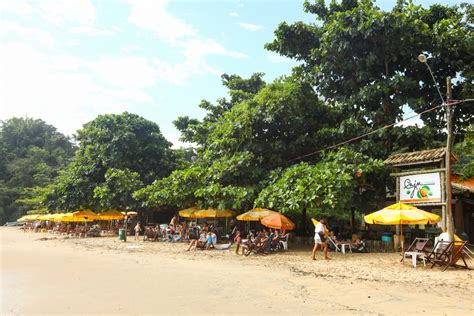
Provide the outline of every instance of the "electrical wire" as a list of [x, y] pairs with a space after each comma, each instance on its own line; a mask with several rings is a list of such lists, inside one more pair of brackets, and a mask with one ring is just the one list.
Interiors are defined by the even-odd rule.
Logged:
[[[386, 129], [407, 121], [423, 114], [430, 112], [434, 110], [445, 106], [444, 102], [443, 104], [430, 108], [414, 115], [404, 119], [401, 121], [393, 123], [383, 126], [379, 128], [358, 136], [339, 143], [334, 145], [329, 146], [319, 150], [285, 161], [285, 163], [291, 162], [311, 156], [312, 156], [327, 150], [336, 148], [340, 146], [360, 139]], [[474, 101], [474, 99], [467, 99], [465, 100], [461, 100], [459, 101], [453, 100], [448, 103], [449, 106], [451, 106], [459, 104], [470, 101]], [[407, 114], [415, 113], [413, 111]]]

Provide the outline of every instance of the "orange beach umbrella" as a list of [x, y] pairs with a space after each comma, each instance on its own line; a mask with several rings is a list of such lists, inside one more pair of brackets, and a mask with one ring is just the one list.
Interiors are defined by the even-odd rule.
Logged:
[[276, 229], [287, 230], [293, 230], [295, 227], [295, 225], [290, 219], [283, 215], [278, 213], [276, 213], [268, 216], [260, 220], [261, 224], [267, 227]]

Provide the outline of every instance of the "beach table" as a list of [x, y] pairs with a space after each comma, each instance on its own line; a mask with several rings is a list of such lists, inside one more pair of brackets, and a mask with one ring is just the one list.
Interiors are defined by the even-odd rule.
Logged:
[[422, 252], [415, 251], [411, 252], [405, 252], [404, 256], [405, 255], [411, 255], [412, 260], [412, 264], [414, 268], [416, 268], [417, 262], [418, 257], [422, 259], [423, 261], [424, 266], [426, 267], [426, 257], [424, 253]]
[[344, 248], [348, 247], [348, 248], [351, 254], [352, 252], [352, 248], [350, 243], [343, 243], [339, 244], [339, 245], [342, 253], [344, 254], [346, 253], [346, 249]]

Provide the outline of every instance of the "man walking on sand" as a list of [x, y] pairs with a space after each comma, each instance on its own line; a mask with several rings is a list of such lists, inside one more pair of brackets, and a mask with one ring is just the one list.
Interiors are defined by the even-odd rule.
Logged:
[[325, 235], [325, 227], [324, 227], [326, 223], [325, 219], [321, 219], [318, 223], [315, 228], [315, 234], [314, 238], [315, 244], [312, 251], [312, 260], [316, 260], [315, 256], [319, 245], [324, 251], [324, 257], [326, 260], [330, 260], [330, 259], [327, 254], [328, 248], [327, 243], [327, 239]]

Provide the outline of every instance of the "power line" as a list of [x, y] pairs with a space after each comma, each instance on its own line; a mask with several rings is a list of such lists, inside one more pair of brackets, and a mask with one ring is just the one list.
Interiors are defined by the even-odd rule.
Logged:
[[[305, 158], [311, 156], [315, 155], [326, 150], [332, 149], [360, 139], [383, 130], [391, 127], [397, 124], [402, 123], [416, 117], [434, 110], [445, 106], [444, 102], [443, 104], [430, 108], [407, 118], [399, 122], [392, 123], [358, 136], [339, 143], [334, 145], [329, 146], [311, 153], [306, 154], [284, 162], [286, 163]], [[453, 101], [448, 103], [450, 106], [459, 104], [470, 101], [474, 101], [474, 99], [466, 99], [468, 100]], [[416, 111], [413, 111], [408, 114], [414, 113]]]

